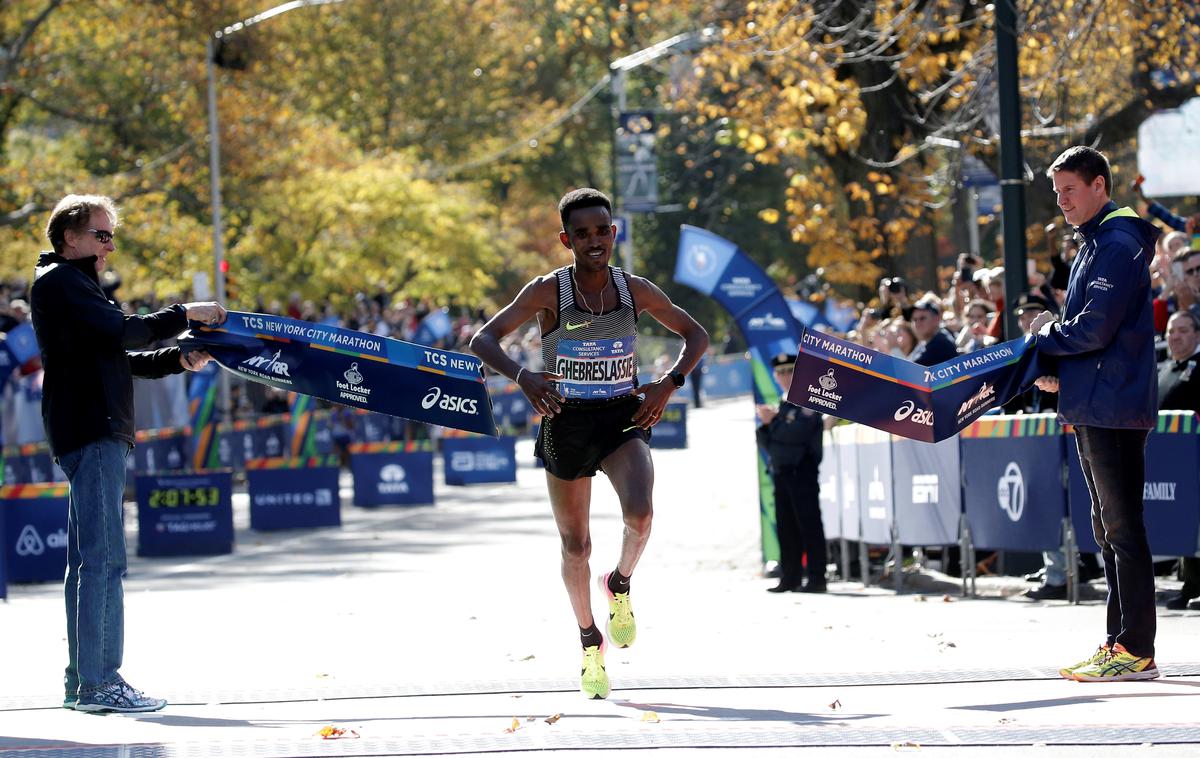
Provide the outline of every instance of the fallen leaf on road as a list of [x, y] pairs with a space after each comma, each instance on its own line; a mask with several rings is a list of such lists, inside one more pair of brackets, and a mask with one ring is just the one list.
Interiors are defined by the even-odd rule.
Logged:
[[334, 739], [356, 739], [361, 736], [353, 730], [327, 725], [321, 729], [315, 734], [323, 739], [329, 740]]
[[892, 750], [900, 752], [905, 752], [920, 751], [921, 747], [918, 743], [909, 741], [901, 743], [892, 743]]
[[957, 601], [955, 599], [948, 595], [943, 595], [942, 601], [946, 603], [951, 603]]
[[835, 710], [841, 708], [842, 706], [840, 699], [834, 699], [836, 700], [829, 704], [829, 708]]
[[521, 728], [520, 722], [515, 716], [512, 721], [510, 726], [504, 730], [504, 733], [513, 733]]
[[650, 711], [642, 714], [641, 721], [649, 723], [660, 723], [661, 719], [656, 712]]
[[562, 718], [562, 714], [555, 714], [545, 719], [545, 722], [552, 725]]
[[527, 661], [535, 659], [535, 655], [531, 654], [525, 657], [520, 659], [522, 661]]

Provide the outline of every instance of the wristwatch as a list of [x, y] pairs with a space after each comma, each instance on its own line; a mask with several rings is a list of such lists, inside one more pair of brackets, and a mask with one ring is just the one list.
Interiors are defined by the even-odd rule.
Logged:
[[679, 372], [670, 372], [667, 376], [669, 377], [676, 388], [681, 388], [685, 382], [685, 375]]

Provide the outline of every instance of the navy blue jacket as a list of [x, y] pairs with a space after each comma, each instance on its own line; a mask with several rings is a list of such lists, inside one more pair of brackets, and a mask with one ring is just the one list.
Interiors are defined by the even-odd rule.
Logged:
[[1059, 420], [1076, 425], [1112, 428], [1152, 429], [1157, 420], [1157, 368], [1155, 363], [1153, 318], [1150, 294], [1149, 265], [1159, 230], [1128, 208], [1119, 209], [1111, 200], [1092, 218], [1077, 229], [1084, 240], [1072, 265], [1061, 322], [1045, 325], [1035, 339], [1039, 353], [1056, 357], [1060, 383]]
[[53, 252], [44, 252], [39, 258], [31, 291], [32, 322], [40, 349], [44, 371], [42, 414], [51, 452], [56, 458], [110, 435], [134, 444], [135, 428], [132, 376], [155, 378], [184, 371], [178, 346], [143, 352], [126, 352], [176, 335], [188, 328], [185, 306], [175, 305], [148, 315], [127, 315], [105, 296], [97, 278], [94, 256], [68, 260]]

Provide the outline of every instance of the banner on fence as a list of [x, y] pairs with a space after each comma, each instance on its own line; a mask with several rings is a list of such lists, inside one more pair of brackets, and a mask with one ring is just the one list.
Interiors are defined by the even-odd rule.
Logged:
[[445, 481], [447, 485], [464, 485], [486, 483], [507, 483], [516, 481], [515, 437], [486, 438], [482, 437], [462, 437], [458, 438], [443, 438], [442, 443]]
[[316, 456], [308, 458], [261, 458], [248, 461], [246, 470], [249, 499], [250, 525], [254, 530], [269, 530], [311, 527], [340, 526], [339, 463], [336, 456]]
[[138, 510], [138, 556], [214, 555], [232, 552], [234, 541], [231, 500], [232, 481], [230, 472], [206, 472], [191, 474], [138, 476], [136, 482], [136, 494]]
[[428, 441], [421, 443], [383, 442], [350, 445], [350, 465], [353, 476], [354, 505], [368, 507], [388, 505], [421, 505], [434, 503], [432, 446]]
[[67, 521], [69, 486], [64, 483], [5, 485], [0, 488], [0, 507], [4, 512], [0, 522], [0, 533], [4, 540], [4, 559], [8, 582], [63, 581], [67, 561]]

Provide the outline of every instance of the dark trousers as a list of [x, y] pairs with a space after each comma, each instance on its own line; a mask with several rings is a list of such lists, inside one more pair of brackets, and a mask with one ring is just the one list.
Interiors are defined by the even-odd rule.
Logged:
[[807, 575], [809, 582], [823, 584], [825, 580], [826, 544], [820, 512], [818, 466], [814, 461], [808, 460], [798, 465], [781, 467], [773, 472], [777, 534], [780, 545], [780, 582], [786, 585], [799, 586], [805, 573], [800, 556], [807, 555]]
[[1149, 430], [1119, 429], [1081, 426], [1076, 428], [1077, 445], [1091, 499], [1091, 515], [1095, 539], [1100, 548], [1108, 586], [1107, 609], [1107, 644], [1119, 643], [1136, 656], [1153, 656], [1156, 631], [1155, 593], [1153, 563], [1143, 519], [1143, 494], [1145, 474], [1145, 448]]

